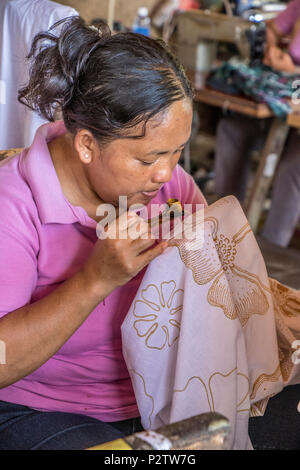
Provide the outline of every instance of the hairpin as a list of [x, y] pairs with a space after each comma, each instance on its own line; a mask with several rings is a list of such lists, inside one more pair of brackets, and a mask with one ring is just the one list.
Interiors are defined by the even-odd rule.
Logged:
[[102, 35], [102, 33], [100, 29], [99, 29], [95, 26], [94, 25], [90, 25], [89, 28], [98, 33], [99, 37], [103, 36]]

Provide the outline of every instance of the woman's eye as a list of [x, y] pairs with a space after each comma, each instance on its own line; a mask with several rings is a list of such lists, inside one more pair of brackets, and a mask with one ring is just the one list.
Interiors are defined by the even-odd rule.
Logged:
[[155, 162], [150, 162], [142, 161], [140, 162], [144, 165], [151, 165]]

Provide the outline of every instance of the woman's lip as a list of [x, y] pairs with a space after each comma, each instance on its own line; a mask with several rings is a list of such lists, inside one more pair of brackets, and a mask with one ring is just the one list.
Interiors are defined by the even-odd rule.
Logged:
[[148, 197], [153, 197], [158, 194], [159, 190], [155, 190], [157, 191], [147, 192], [142, 192], [142, 194]]

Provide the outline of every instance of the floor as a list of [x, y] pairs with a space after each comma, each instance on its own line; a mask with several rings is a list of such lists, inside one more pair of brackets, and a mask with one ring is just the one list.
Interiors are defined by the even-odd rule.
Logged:
[[296, 289], [300, 289], [300, 250], [293, 248], [282, 248], [267, 242], [258, 237], [257, 240], [264, 258], [269, 276], [290, 287]]

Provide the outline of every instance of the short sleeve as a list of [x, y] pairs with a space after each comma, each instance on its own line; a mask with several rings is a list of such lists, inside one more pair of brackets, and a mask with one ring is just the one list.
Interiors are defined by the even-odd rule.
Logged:
[[300, 14], [300, 0], [292, 0], [287, 6], [285, 10], [280, 13], [274, 20], [274, 22], [279, 31], [284, 35], [288, 35], [292, 32], [295, 22], [299, 18]]
[[19, 188], [11, 186], [7, 189], [2, 187], [4, 182], [0, 181], [1, 188], [0, 197], [0, 318], [8, 313], [29, 303], [37, 282], [37, 266], [38, 244], [38, 237], [32, 214], [26, 205], [26, 197], [22, 198], [18, 197]]
[[179, 185], [181, 195], [180, 196], [180, 200], [182, 204], [191, 204], [196, 207], [197, 204], [208, 206], [205, 198], [201, 191], [195, 182], [192, 176], [185, 171], [180, 165], [177, 165], [176, 172], [177, 170], [178, 187]]

